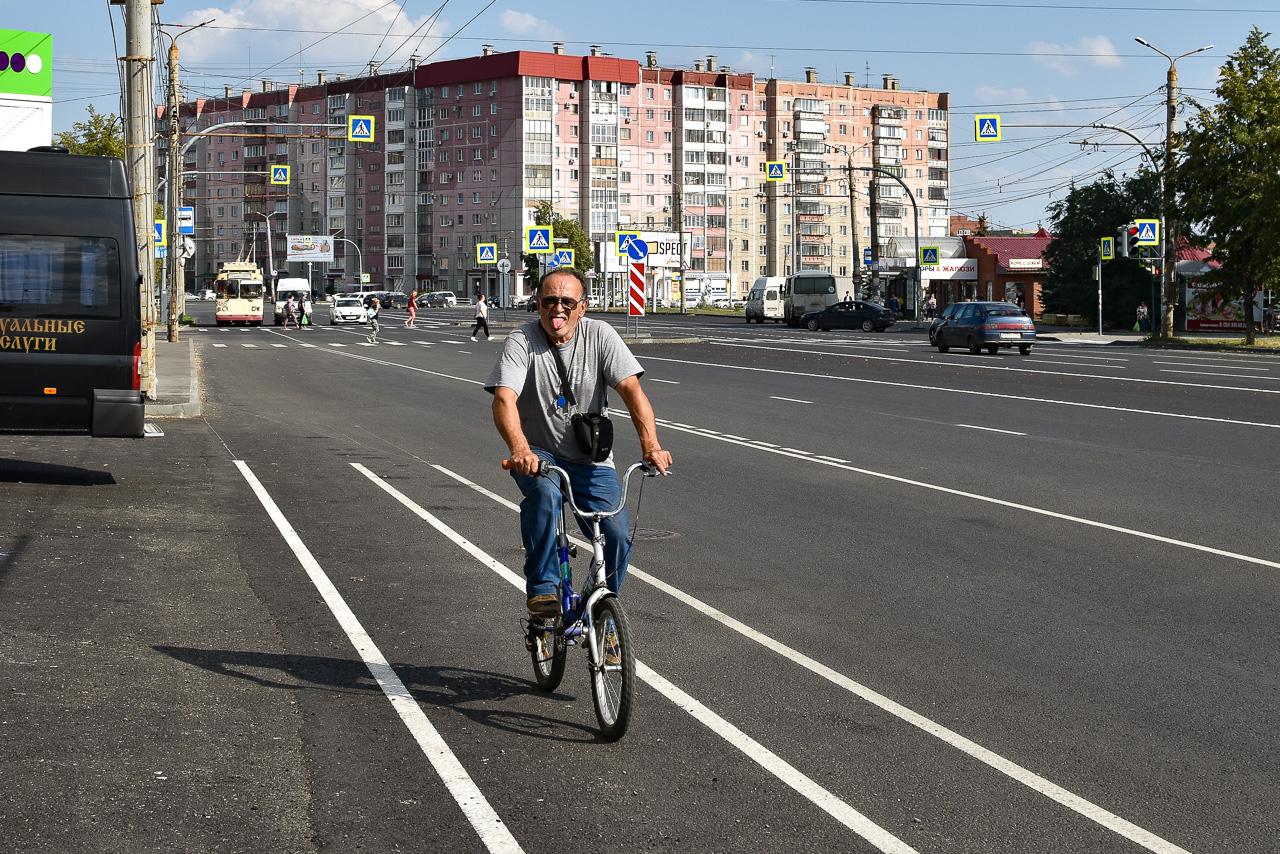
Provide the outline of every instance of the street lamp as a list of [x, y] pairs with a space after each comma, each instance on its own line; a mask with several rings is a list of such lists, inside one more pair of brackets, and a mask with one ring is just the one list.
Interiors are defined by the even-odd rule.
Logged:
[[1140, 37], [1135, 37], [1136, 42], [1158, 53], [1169, 61], [1166, 84], [1166, 142], [1162, 172], [1164, 177], [1161, 204], [1162, 209], [1163, 249], [1162, 273], [1163, 283], [1163, 304], [1161, 331], [1164, 337], [1174, 336], [1173, 321], [1174, 307], [1177, 301], [1175, 264], [1176, 260], [1176, 243], [1172, 232], [1174, 227], [1171, 212], [1174, 195], [1172, 169], [1174, 149], [1173, 127], [1176, 117], [1176, 90], [1178, 81], [1176, 63], [1180, 59], [1213, 49], [1215, 45], [1207, 45], [1173, 56]]
[[266, 233], [267, 255], [268, 266], [267, 277], [271, 284], [270, 290], [273, 302], [276, 296], [275, 289], [275, 272], [272, 247], [272, 238], [270, 226], [270, 217], [285, 212], [279, 211], [273, 211], [269, 213], [255, 212], [251, 214], [258, 216], [263, 217], [266, 224]]

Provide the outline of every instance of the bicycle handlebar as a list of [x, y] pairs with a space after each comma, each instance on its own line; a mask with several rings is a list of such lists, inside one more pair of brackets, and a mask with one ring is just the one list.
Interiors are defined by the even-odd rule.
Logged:
[[[659, 473], [656, 468], [642, 460], [629, 466], [621, 477], [622, 487], [621, 495], [617, 504], [611, 511], [583, 511], [576, 504], [567, 471], [544, 460], [540, 460], [540, 464], [536, 476], [549, 477], [552, 472], [559, 475], [561, 489], [576, 517], [597, 517], [601, 519], [612, 517], [621, 512], [625, 507], [630, 478], [637, 469], [641, 470], [644, 477], [656, 477]], [[509, 458], [501, 460], [501, 467], [505, 470], [510, 470], [512, 462]]]

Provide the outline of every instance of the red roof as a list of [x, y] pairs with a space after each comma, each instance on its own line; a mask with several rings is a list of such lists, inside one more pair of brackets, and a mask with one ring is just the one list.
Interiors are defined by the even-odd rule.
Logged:
[[417, 67], [414, 86], [421, 87], [525, 76], [541, 76], [564, 80], [601, 80], [635, 84], [639, 83], [640, 67], [636, 60], [619, 58], [558, 54], [530, 51], [515, 51], [476, 57], [470, 57], [433, 63]]
[[1044, 253], [1054, 237], [1042, 227], [1035, 235], [1014, 237], [992, 237], [970, 236], [967, 239], [997, 256], [997, 265], [1008, 271], [1010, 259], [1043, 259]]

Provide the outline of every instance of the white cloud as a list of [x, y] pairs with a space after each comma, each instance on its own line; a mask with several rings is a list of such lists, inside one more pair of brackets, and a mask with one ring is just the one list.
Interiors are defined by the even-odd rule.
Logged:
[[1031, 96], [1025, 88], [1018, 87], [1012, 88], [1003, 88], [984, 84], [976, 87], [974, 91], [975, 97], [984, 103], [998, 104], [1019, 103], [1031, 100]]
[[514, 35], [533, 38], [552, 39], [560, 38], [561, 34], [559, 30], [547, 21], [529, 13], [511, 9], [506, 9], [499, 15], [499, 24], [506, 30]]
[[1104, 35], [1083, 37], [1071, 44], [1062, 44], [1047, 42], [1032, 42], [1027, 49], [1035, 55], [1038, 62], [1066, 76], [1073, 76], [1079, 71], [1081, 65], [1090, 65], [1103, 68], [1119, 68], [1123, 63], [1110, 39]]
[[[213, 25], [186, 36], [178, 42], [184, 67], [191, 69], [183, 82], [194, 89], [215, 92], [224, 82], [248, 89], [259, 79], [297, 83], [300, 69], [326, 69], [331, 80], [336, 73], [352, 76], [362, 73], [370, 59], [382, 61], [385, 72], [405, 65], [411, 52], [426, 56], [441, 43], [450, 24], [440, 18], [428, 24], [430, 13], [416, 17], [400, 14], [400, 3], [386, 4], [384, 0], [347, 0], [341, 3], [318, 3], [313, 0], [233, 0], [221, 6], [210, 6], [178, 16], [183, 24], [194, 24], [215, 18]], [[308, 83], [316, 78], [308, 73]]]

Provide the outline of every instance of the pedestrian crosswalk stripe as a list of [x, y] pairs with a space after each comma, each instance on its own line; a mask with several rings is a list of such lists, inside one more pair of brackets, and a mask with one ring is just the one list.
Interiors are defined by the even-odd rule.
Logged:
[[375, 343], [369, 342], [356, 342], [360, 346], [372, 347], [377, 345]]
[[389, 341], [385, 343], [387, 343], [391, 346], [408, 346], [403, 342]]
[[336, 342], [330, 342], [329, 346], [336, 347], [345, 347], [346, 345], [342, 343]]
[[251, 348], [256, 349], [257, 345], [253, 343], [244, 342], [241, 346], [245, 348]]
[[278, 343], [274, 343], [270, 346], [277, 348], [286, 348], [287, 346], [288, 345]]
[[216, 348], [224, 348], [228, 345], [221, 343], [214, 343], [212, 346]]

